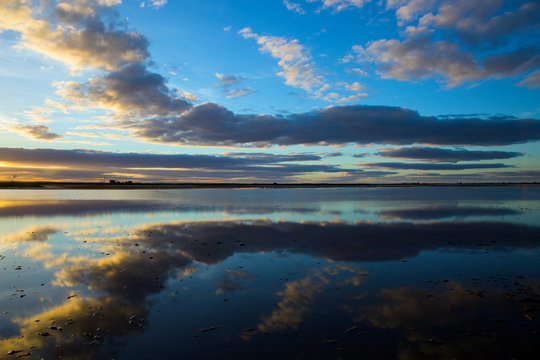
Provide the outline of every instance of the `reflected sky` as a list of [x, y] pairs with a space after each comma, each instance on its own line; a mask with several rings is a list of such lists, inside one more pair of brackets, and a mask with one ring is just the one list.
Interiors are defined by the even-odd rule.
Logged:
[[537, 265], [540, 257], [540, 188], [436, 188], [177, 190], [90, 191], [56, 190], [0, 191], [0, 353], [7, 358], [122, 359], [197, 358], [220, 357], [251, 358], [255, 351], [263, 358], [454, 358], [489, 356], [493, 358], [522, 358], [538, 351], [538, 312], [540, 308], [540, 276]]

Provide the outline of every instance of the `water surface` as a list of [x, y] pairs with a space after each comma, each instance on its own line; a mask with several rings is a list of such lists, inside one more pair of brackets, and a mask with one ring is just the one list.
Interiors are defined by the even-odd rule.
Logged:
[[540, 266], [540, 187], [416, 187], [410, 188], [119, 190], [0, 190], [0, 358], [58, 359], [269, 358], [313, 359], [318, 358], [529, 358], [539, 354]]

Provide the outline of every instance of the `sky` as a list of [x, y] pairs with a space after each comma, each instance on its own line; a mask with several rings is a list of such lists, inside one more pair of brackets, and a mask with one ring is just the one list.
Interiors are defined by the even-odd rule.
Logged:
[[139, 182], [321, 182], [346, 183], [455, 182], [540, 182], [540, 1], [488, 0], [451, 1], [441, 0], [214, 0], [202, 1], [168, 0], [0, 0], [0, 180], [35, 181], [107, 181], [111, 179]]

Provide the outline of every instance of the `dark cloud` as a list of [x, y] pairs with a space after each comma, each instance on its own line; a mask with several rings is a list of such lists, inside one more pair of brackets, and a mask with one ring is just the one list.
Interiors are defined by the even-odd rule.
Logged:
[[[385, 335], [378, 347], [390, 350], [385, 358], [416, 359], [439, 358], [449, 359], [470, 358], [504, 358], [508, 356], [518, 358], [527, 358], [539, 349], [533, 345], [530, 322], [522, 316], [525, 301], [517, 288], [520, 284], [510, 286], [510, 281], [504, 282], [505, 290], [450, 280], [446, 284], [438, 287], [405, 286], [381, 289], [371, 304], [360, 304], [356, 307], [354, 320], [362, 325], [369, 325], [367, 331], [385, 330]], [[501, 282], [501, 278], [490, 281]]]
[[379, 212], [378, 214], [382, 219], [403, 220], [428, 220], [454, 218], [468, 218], [474, 216], [487, 216], [491, 217], [498, 216], [503, 216], [518, 215], [523, 212], [511, 209], [501, 208], [473, 207], [459, 207], [455, 206], [451, 207], [446, 206], [442, 207], [438, 207], [408, 208], [403, 209], [385, 210]]
[[536, 46], [528, 46], [526, 47], [519, 48], [509, 52], [490, 56], [485, 59], [483, 64], [485, 77], [492, 76], [511, 76], [515, 74], [523, 74], [539, 66], [540, 66], [540, 47]]
[[88, 215], [103, 214], [115, 212], [131, 212], [155, 210], [155, 204], [150, 202], [121, 200], [71, 200], [53, 201], [41, 200], [36, 202], [20, 201], [6, 201], [4, 206], [0, 208], [0, 217], [38, 216], [54, 216], [61, 215], [65, 216], [76, 215]]
[[219, 81], [219, 83], [222, 87], [227, 88], [231, 86], [236, 85], [240, 83], [245, 80], [243, 77], [234, 75], [227, 75], [218, 73], [214, 74]]
[[234, 89], [225, 91], [226, 97], [229, 98], [234, 98], [246, 96], [257, 92], [257, 90], [249, 87], [245, 87], [238, 89]]
[[338, 151], [334, 151], [336, 152], [323, 153], [319, 153], [318, 155], [326, 157], [338, 157], [343, 156], [343, 153]]
[[[30, 177], [36, 179], [70, 179], [101, 180], [105, 177], [141, 178], [146, 181], [153, 179], [157, 181], [225, 181], [237, 181], [241, 179], [250, 181], [281, 180], [298, 175], [312, 173], [346, 174], [367, 177], [389, 174], [394, 172], [367, 171], [343, 168], [334, 165], [314, 164], [300, 164], [296, 162], [317, 161], [321, 159], [319, 155], [302, 154], [280, 155], [261, 153], [229, 153], [225, 155], [181, 155], [118, 153], [88, 150], [27, 149], [15, 148], [0, 148], [0, 161], [17, 164], [17, 167], [4, 167], [1, 172], [7, 174], [16, 173], [21, 180]], [[38, 168], [33, 168], [35, 164], [60, 167], [54, 170]], [[27, 165], [26, 169], [20, 165]], [[67, 166], [71, 168], [62, 169]]]
[[167, 87], [165, 78], [156, 73], [149, 72], [145, 64], [129, 64], [107, 74], [103, 76], [98, 76], [83, 83], [69, 82], [59, 84], [59, 92], [64, 99], [79, 105], [89, 105], [93, 107], [113, 110], [118, 115], [125, 115], [138, 117], [145, 116], [166, 116], [172, 114], [179, 114], [191, 107], [191, 103], [176, 95], [174, 91]]
[[[246, 96], [257, 92], [258, 90], [246, 86], [241, 88], [237, 87], [246, 79], [244, 77], [233, 75], [228, 75], [217, 73], [215, 75], [219, 81], [219, 85], [223, 88], [223, 91], [227, 98], [236, 98]], [[234, 86], [236, 88], [230, 88]]]
[[[137, 251], [135, 246], [122, 250], [117, 250], [110, 260], [85, 259], [64, 267], [55, 275], [64, 282], [71, 284], [83, 284], [92, 289], [98, 289], [126, 302], [133, 303], [142, 303], [149, 294], [160, 292], [172, 271], [183, 268], [191, 264], [192, 260], [178, 252], [168, 240], [162, 247]], [[80, 273], [86, 274], [82, 279]]]
[[[425, 26], [431, 26], [436, 29], [454, 30], [457, 37], [469, 45], [479, 45], [486, 44], [492, 47], [506, 44], [511, 40], [513, 35], [526, 33], [537, 28], [540, 20], [540, 3], [535, 0], [518, 4], [508, 1], [504, 6], [504, 1], [498, 0], [493, 1], [477, 0], [470, 0], [464, 3], [441, 4], [435, 13], [428, 14], [425, 18], [420, 19], [419, 24]], [[519, 4], [517, 8], [511, 8]]]
[[43, 359], [59, 358], [70, 359], [101, 359], [109, 357], [110, 350], [104, 344], [114, 343], [120, 339], [134, 337], [143, 333], [149, 312], [147, 304], [123, 302], [121, 298], [110, 297], [99, 297], [93, 298], [76, 296], [54, 306], [47, 308], [28, 317], [21, 317], [16, 320], [19, 329], [16, 334], [3, 337], [0, 341], [0, 350], [3, 354], [20, 349], [14, 356], [4, 356], [5, 359], [21, 357]]
[[408, 148], [392, 148], [382, 149], [376, 154], [385, 157], [400, 158], [413, 159], [436, 162], [450, 162], [455, 163], [461, 161], [475, 161], [482, 160], [507, 159], [522, 156], [525, 154], [518, 152], [494, 151], [475, 151], [463, 149], [448, 149], [432, 147], [412, 147]]
[[353, 46], [358, 62], [369, 62], [374, 63], [382, 77], [404, 80], [432, 78], [442, 79], [450, 86], [460, 85], [464, 82], [492, 78], [504, 78], [524, 75], [540, 66], [540, 48], [538, 42], [538, 24], [540, 20], [540, 4], [537, 0], [521, 4], [519, 2], [498, 0], [492, 1], [472, 0], [458, 3], [445, 1], [438, 3], [435, 11], [431, 12], [432, 7], [421, 3], [414, 4], [415, 12], [411, 14], [411, 2], [400, 2], [395, 14], [400, 18], [399, 26], [404, 26], [404, 40], [397, 39], [372, 41], [364, 46]]
[[[277, 207], [252, 204], [217, 204], [195, 205], [172, 201], [159, 205], [154, 201], [132, 200], [62, 200], [10, 201], [5, 200], [0, 210], [0, 217], [12, 217], [29, 216], [40, 217], [86, 215], [94, 215], [109, 214], [121, 212], [126, 213], [156, 211], [172, 211], [180, 213], [191, 212], [219, 212], [236, 215], [241, 214], [270, 214], [280, 212], [299, 214], [311, 214], [320, 212], [320, 208], [296, 207], [291, 206]], [[25, 239], [46, 239], [42, 234], [51, 235], [50, 227], [46, 227], [32, 230]]]
[[111, 7], [118, 4], [118, 1], [101, 1], [97, 0], [77, 1], [62, 1], [48, 2], [45, 7], [35, 2], [6, 0], [3, 4], [3, 16], [5, 20], [0, 25], [0, 29], [12, 30], [21, 33], [21, 44], [25, 47], [43, 54], [66, 64], [75, 70], [87, 67], [110, 71], [115, 70], [127, 64], [144, 63], [149, 56], [148, 48], [149, 42], [142, 34], [126, 29], [125, 23], [119, 19]]
[[498, 163], [488, 163], [466, 164], [453, 164], [431, 163], [408, 163], [386, 162], [378, 162], [376, 163], [369, 163], [361, 164], [364, 166], [376, 168], [407, 170], [455, 170], [478, 169], [510, 168], [514, 166]]
[[472, 221], [462, 222], [431, 222], [419, 224], [401, 222], [378, 224], [361, 223], [352, 225], [339, 223], [304, 223], [256, 221], [251, 223], [223, 222], [205, 222], [174, 224], [159, 224], [135, 231], [132, 237], [125, 239], [130, 242], [138, 241], [151, 248], [169, 245], [170, 239], [175, 241], [174, 247], [182, 254], [194, 260], [208, 264], [214, 264], [222, 261], [237, 253], [246, 253], [280, 251], [284, 250], [294, 253], [305, 254], [337, 261], [381, 261], [401, 259], [416, 256], [422, 251], [450, 247], [448, 241], [452, 242], [457, 248], [476, 249], [483, 239], [491, 238], [490, 248], [502, 250], [518, 247], [538, 247], [538, 227], [494, 221], [476, 222]]
[[227, 269], [220, 282], [218, 286], [218, 290], [216, 290], [216, 294], [239, 291], [244, 289], [243, 282], [255, 279], [257, 276], [241, 270], [237, 270]]
[[359, 105], [332, 107], [307, 113], [292, 114], [287, 116], [255, 115], [244, 115], [236, 114], [222, 106], [214, 103], [207, 103], [194, 107], [177, 117], [170, 117], [141, 121], [134, 130], [135, 136], [151, 141], [160, 143], [234, 145], [254, 145], [258, 146], [308, 144], [341, 144], [346, 143], [369, 144], [374, 143], [403, 145], [416, 144], [465, 145], [501, 145], [540, 140], [540, 120], [527, 118], [518, 119], [502, 116], [486, 118], [451, 118], [439, 119], [435, 117], [422, 116], [415, 111], [403, 108], [382, 106], [363, 106]]
[[46, 140], [50, 141], [62, 137], [61, 135], [51, 132], [50, 132], [48, 127], [43, 125], [28, 125], [23, 124], [17, 125], [12, 126], [12, 129], [25, 135], [35, 139], [42, 140]]
[[540, 181], [540, 170], [519, 170], [517, 171], [494, 172], [487, 173], [491, 176], [498, 178], [509, 178], [518, 181], [521, 179], [526, 179], [529, 181], [533, 180], [536, 181]]
[[535, 89], [540, 88], [540, 70], [537, 70], [527, 75], [525, 79], [518, 83], [518, 85], [529, 87], [531, 89]]
[[88, 167], [139, 168], [198, 168], [242, 170], [249, 166], [268, 165], [286, 162], [311, 161], [321, 160], [320, 156], [307, 154], [285, 155], [277, 155], [265, 153], [228, 153], [227, 156], [215, 155], [156, 154], [146, 153], [116, 153], [93, 150], [25, 149], [21, 148], [0, 148], [0, 161], [11, 162], [19, 164], [35, 164], [66, 165]]

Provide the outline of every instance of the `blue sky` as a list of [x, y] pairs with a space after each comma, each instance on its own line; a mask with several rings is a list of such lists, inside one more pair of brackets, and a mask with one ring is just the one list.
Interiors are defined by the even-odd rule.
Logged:
[[24, 180], [73, 180], [96, 181], [106, 178], [141, 181], [274, 181], [289, 182], [318, 181], [338, 182], [537, 181], [540, 175], [540, 1], [475, 0], [464, 2], [429, 0], [407, 0], [189, 1], [82, 0], [64, 1], [3, 1], [0, 5], [4, 14], [0, 22], [0, 177]]

